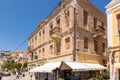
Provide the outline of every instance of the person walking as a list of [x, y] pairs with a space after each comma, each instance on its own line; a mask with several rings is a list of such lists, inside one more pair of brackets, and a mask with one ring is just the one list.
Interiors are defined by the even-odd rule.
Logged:
[[32, 73], [30, 76], [30, 80], [32, 80]]
[[16, 79], [19, 79], [19, 75], [17, 71], [16, 74]]

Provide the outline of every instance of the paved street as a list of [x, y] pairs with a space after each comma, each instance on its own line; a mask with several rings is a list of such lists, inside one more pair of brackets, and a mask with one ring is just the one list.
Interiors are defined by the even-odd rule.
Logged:
[[30, 80], [29, 75], [28, 73], [25, 73], [25, 77], [22, 77], [22, 76], [18, 79], [16, 79], [16, 76], [11, 75], [13, 76], [4, 76], [3, 75], [2, 80]]

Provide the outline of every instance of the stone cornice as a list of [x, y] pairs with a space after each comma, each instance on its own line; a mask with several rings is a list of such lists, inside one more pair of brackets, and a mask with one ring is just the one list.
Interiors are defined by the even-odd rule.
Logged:
[[115, 1], [117, 2], [112, 1], [106, 6], [104, 7], [107, 9], [106, 12], [108, 14], [112, 13], [112, 9], [118, 6], [119, 4], [120, 6], [120, 1]]
[[104, 7], [107, 9], [112, 8], [118, 4], [120, 3], [120, 0], [116, 1], [117, 2], [113, 1], [112, 1], [106, 6]]

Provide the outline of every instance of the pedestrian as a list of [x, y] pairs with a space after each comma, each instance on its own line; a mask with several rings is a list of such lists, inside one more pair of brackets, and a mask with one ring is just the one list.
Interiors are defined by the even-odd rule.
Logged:
[[16, 74], [16, 79], [19, 79], [19, 75], [17, 71]]
[[31, 73], [30, 78], [32, 80], [32, 75]]
[[22, 73], [22, 76], [25, 77], [25, 75], [26, 74]]

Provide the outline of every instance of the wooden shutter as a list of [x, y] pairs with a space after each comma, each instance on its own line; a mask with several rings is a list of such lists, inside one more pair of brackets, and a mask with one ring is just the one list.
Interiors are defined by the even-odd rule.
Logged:
[[65, 46], [66, 50], [69, 49], [70, 49], [70, 38], [71, 37], [65, 39]]
[[53, 45], [50, 45], [50, 54], [53, 54]]
[[94, 18], [94, 30], [97, 26], [97, 18]]
[[105, 43], [102, 43], [102, 52], [105, 52]]
[[58, 18], [57, 21], [57, 27], [60, 27], [60, 18]]
[[87, 26], [87, 22], [88, 18], [88, 14], [84, 9], [83, 14], [83, 18], [84, 16], [83, 22], [83, 24], [86, 28]]
[[88, 38], [84, 37], [84, 48], [87, 49], [88, 49]]

